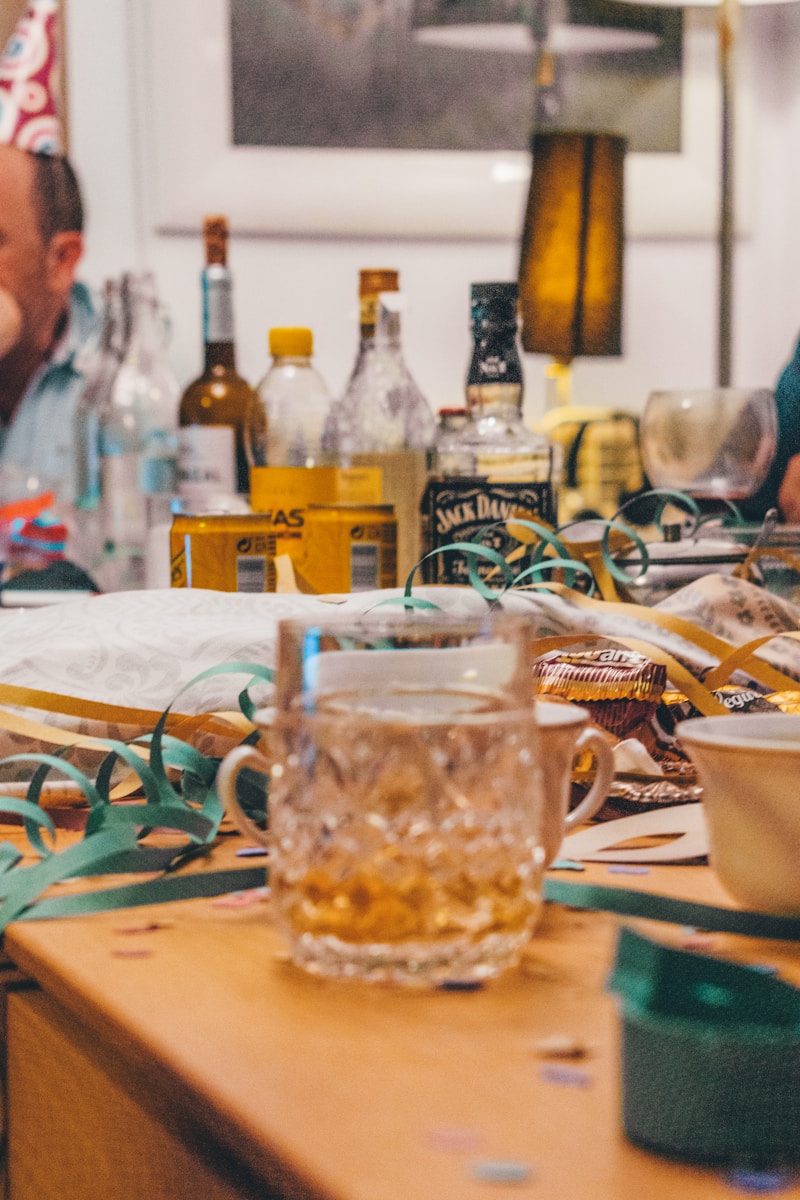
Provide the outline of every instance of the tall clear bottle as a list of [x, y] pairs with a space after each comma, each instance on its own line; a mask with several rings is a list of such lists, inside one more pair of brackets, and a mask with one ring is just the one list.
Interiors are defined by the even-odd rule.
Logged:
[[130, 273], [123, 275], [121, 289], [125, 331], [125, 353], [110, 389], [101, 406], [99, 424], [99, 447], [101, 482], [100, 508], [105, 545], [103, 562], [96, 576], [103, 590], [123, 590], [144, 587], [144, 559], [148, 528], [168, 516], [176, 493], [178, 385], [167, 358], [163, 324], [153, 275], [149, 272], [138, 276]]
[[323, 438], [332, 400], [327, 384], [313, 363], [313, 335], [311, 329], [303, 327], [276, 327], [269, 330], [269, 350], [273, 360], [258, 387], [258, 405], [251, 419], [248, 439], [251, 465], [315, 467], [331, 462], [331, 455], [324, 449]]
[[82, 364], [86, 381], [75, 412], [73, 437], [74, 457], [74, 501], [75, 517], [70, 535], [70, 558], [91, 573], [97, 567], [102, 557], [103, 543], [100, 508], [101, 482], [99, 434], [100, 414], [122, 360], [124, 349], [124, 336], [120, 280], [113, 278], [105, 281], [102, 323], [99, 339], [88, 361]]
[[205, 267], [201, 275], [202, 283], [205, 360], [203, 374], [187, 386], [181, 398], [179, 412], [178, 488], [182, 507], [186, 512], [201, 512], [227, 503], [233, 494], [249, 494], [249, 466], [246, 448], [246, 434], [252, 411], [258, 404], [258, 395], [236, 370], [232, 274], [227, 264], [229, 229], [225, 216], [209, 216], [204, 221]]
[[[474, 283], [471, 288], [471, 324], [474, 344], [466, 382], [467, 419], [462, 428], [450, 436], [434, 458], [434, 474], [427, 487], [422, 508], [423, 541], [426, 552], [453, 542], [481, 541], [505, 557], [519, 545], [504, 522], [515, 516], [551, 523], [555, 518], [555, 501], [552, 483], [551, 446], [546, 438], [525, 426], [522, 415], [523, 378], [518, 346], [517, 284], [510, 282]], [[459, 552], [448, 551], [427, 561], [423, 570], [426, 582], [469, 583], [468, 558]], [[484, 576], [494, 569], [488, 561], [478, 567]], [[526, 564], [521, 559], [514, 569], [518, 570]]]
[[399, 290], [398, 271], [384, 269], [361, 270], [359, 278], [360, 319], [360, 343], [355, 365], [342, 397], [333, 404], [325, 440], [343, 465], [379, 466], [383, 472], [383, 501], [393, 505], [398, 523], [398, 579], [402, 583], [421, 557], [419, 507], [427, 476], [429, 457], [436, 438], [435, 416], [406, 365], [402, 347], [401, 328], [403, 297]]

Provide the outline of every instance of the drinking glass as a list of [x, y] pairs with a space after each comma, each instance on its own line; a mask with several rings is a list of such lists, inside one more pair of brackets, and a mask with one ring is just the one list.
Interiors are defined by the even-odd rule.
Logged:
[[[288, 940], [295, 963], [314, 973], [410, 984], [435, 984], [491, 978], [513, 964], [534, 930], [541, 904], [542, 876], [553, 841], [547, 806], [564, 818], [572, 753], [587, 720], [585, 713], [566, 706], [545, 729], [551, 741], [551, 762], [563, 763], [558, 780], [543, 771], [532, 688], [533, 628], [527, 617], [496, 615], [472, 621], [392, 617], [356, 622], [279, 624], [275, 712], [258, 715], [262, 747], [239, 747], [222, 763], [218, 787], [240, 829], [269, 845], [274, 920]], [[269, 831], [265, 836], [247, 821], [236, 802], [235, 781], [240, 768], [269, 769]]]
[[751, 495], [763, 483], [775, 452], [777, 437], [777, 417], [773, 393], [766, 389], [713, 388], [654, 391], [649, 396], [640, 423], [640, 441], [643, 464], [652, 486], [676, 488], [698, 498], [743, 499]]

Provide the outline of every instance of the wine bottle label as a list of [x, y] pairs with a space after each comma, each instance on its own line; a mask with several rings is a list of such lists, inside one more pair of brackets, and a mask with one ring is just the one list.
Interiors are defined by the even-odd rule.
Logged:
[[[506, 522], [513, 522], [513, 518], [552, 523], [554, 516], [553, 490], [548, 482], [493, 482], [472, 477], [429, 480], [422, 502], [422, 531], [425, 554], [455, 542], [468, 542], [490, 547], [505, 558], [520, 545]], [[431, 584], [454, 584], [469, 585], [469, 553], [464, 551], [445, 551], [425, 561], [422, 567], [423, 582]], [[481, 579], [493, 572], [496, 582], [500, 582], [499, 572], [492, 562], [476, 557], [474, 561]], [[515, 576], [529, 564], [524, 557], [509, 565]]]
[[237, 492], [235, 433], [233, 427], [222, 425], [189, 425], [181, 428], [178, 433], [178, 493], [185, 510], [189, 512], [203, 512], [218, 495], [231, 495]]

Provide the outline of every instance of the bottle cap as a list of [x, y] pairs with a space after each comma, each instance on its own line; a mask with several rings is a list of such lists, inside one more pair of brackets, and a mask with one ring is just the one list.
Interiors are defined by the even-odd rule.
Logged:
[[359, 297], [376, 295], [382, 292], [399, 291], [399, 271], [391, 269], [364, 269], [359, 272]]
[[480, 324], [488, 319], [503, 323], [515, 324], [517, 317], [518, 286], [516, 282], [484, 282], [471, 284], [471, 311], [473, 324]]
[[313, 354], [313, 335], [311, 329], [304, 327], [276, 327], [269, 330], [269, 351], [272, 356], [309, 357]]
[[205, 247], [206, 264], [227, 266], [227, 246], [229, 233], [227, 216], [222, 215], [205, 216], [203, 228]]

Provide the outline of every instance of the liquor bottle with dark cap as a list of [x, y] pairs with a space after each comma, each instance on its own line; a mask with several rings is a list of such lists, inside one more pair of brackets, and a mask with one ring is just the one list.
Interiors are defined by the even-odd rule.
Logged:
[[[527, 427], [522, 417], [523, 377], [518, 343], [517, 284], [512, 282], [474, 283], [471, 288], [471, 319], [473, 347], [466, 383], [467, 421], [448, 441], [446, 454], [441, 455], [425, 493], [422, 510], [423, 543], [426, 552], [454, 542], [480, 541], [506, 556], [518, 543], [504, 522], [514, 516], [551, 523], [555, 516], [550, 445], [546, 438]], [[469, 583], [467, 556], [452, 550], [427, 560], [422, 572], [427, 582]], [[494, 569], [489, 561], [479, 566], [481, 575]]]

